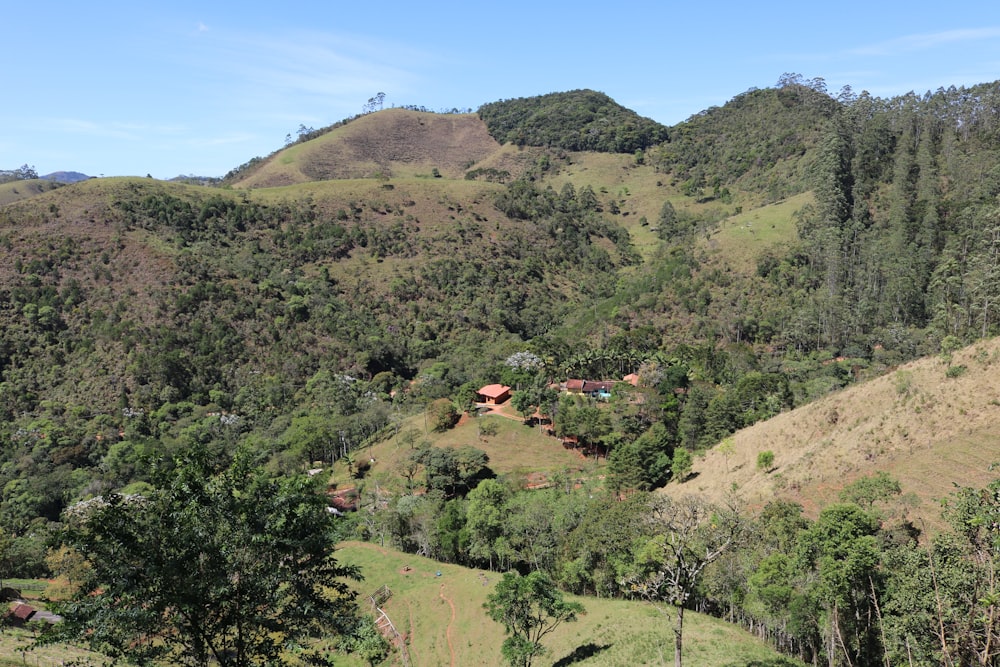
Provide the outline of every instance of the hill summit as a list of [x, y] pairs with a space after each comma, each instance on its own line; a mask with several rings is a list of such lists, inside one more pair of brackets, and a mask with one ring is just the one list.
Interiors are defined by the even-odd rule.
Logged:
[[388, 109], [361, 116], [314, 139], [293, 145], [273, 155], [247, 177], [234, 184], [239, 187], [272, 187], [306, 182], [342, 179], [402, 177], [422, 175], [460, 178], [468, 166], [488, 157], [500, 149], [500, 145], [490, 136], [484, 124], [473, 114], [441, 114], [401, 109]]
[[478, 113], [489, 129], [490, 134], [499, 142], [541, 147], [554, 147], [572, 151], [584, 151], [628, 153], [644, 150], [668, 139], [668, 128], [625, 108], [603, 93], [585, 89], [538, 96], [499, 101], [481, 106]]
[[57, 171], [39, 177], [44, 180], [48, 180], [63, 183], [74, 183], [92, 178], [90, 176], [76, 171]]

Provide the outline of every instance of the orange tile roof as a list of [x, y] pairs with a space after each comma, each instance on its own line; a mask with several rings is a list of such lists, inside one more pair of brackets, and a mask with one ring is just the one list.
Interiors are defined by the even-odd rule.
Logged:
[[494, 399], [510, 391], [511, 387], [498, 384], [492, 384], [482, 387], [478, 392], [479, 394]]

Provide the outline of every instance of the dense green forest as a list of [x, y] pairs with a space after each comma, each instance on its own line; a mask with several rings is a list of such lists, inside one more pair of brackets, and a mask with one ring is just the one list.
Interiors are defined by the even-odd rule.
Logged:
[[478, 112], [493, 137], [500, 142], [520, 145], [553, 147], [573, 151], [590, 151], [628, 153], [641, 152], [668, 139], [667, 128], [619, 105], [603, 93], [587, 90], [576, 91], [500, 101], [482, 105]]
[[[670, 129], [640, 117], [597, 92], [577, 91], [485, 104], [478, 113], [495, 140], [517, 146], [516, 156], [467, 164], [469, 178], [366, 179], [365, 184], [322, 183], [259, 191], [203, 187], [141, 179], [95, 179], [0, 206], [0, 575], [43, 576], [55, 569], [50, 548], [69, 506], [92, 498], [167, 490], [194, 451], [207, 474], [224, 474], [240, 451], [275, 477], [344, 459], [363, 478], [358, 450], [391, 437], [411, 441], [406, 478], [340, 523], [339, 531], [436, 558], [480, 568], [543, 572], [567, 591], [601, 596], [666, 597], [654, 581], [666, 568], [655, 490], [686, 481], [692, 458], [740, 429], [921, 356], [936, 354], [1000, 333], [1000, 89], [996, 83], [883, 99], [845, 89], [832, 97], [821, 80], [785, 74], [774, 88], [747, 91]], [[801, 507], [778, 500], [755, 514], [739, 506], [740, 539], [692, 581], [685, 604], [738, 621], [801, 659], [839, 664], [997, 664], [995, 489], [956, 491], [944, 512], [948, 528], [932, 538], [901, 517], [892, 480], [879, 477], [845, 491], [842, 501], [807, 519]], [[476, 388], [496, 381], [512, 386], [518, 413], [551, 417], [553, 432], [607, 468], [603, 484], [575, 490], [569, 482], [530, 492], [516, 479], [496, 475], [480, 450], [435, 447], [433, 427], [445, 432], [474, 401]], [[747, 260], [718, 249], [722, 232], [743, 214], [807, 193], [786, 235]], [[609, 401], [557, 394], [552, 385], [570, 378], [617, 380], [632, 372], [638, 381], [616, 386]], [[616, 154], [612, 171], [577, 172], [585, 151]], [[408, 417], [429, 414], [428, 433], [405, 436]], [[300, 145], [326, 133], [303, 128]], [[268, 168], [257, 158], [236, 172]]]

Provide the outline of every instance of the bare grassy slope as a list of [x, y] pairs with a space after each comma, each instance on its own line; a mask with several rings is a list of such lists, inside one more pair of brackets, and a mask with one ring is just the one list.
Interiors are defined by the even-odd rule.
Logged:
[[[744, 499], [756, 505], [778, 496], [799, 501], [813, 514], [827, 503], [836, 500], [839, 490], [859, 477], [886, 470], [901, 482], [903, 494], [921, 502], [909, 514], [935, 525], [939, 520], [938, 500], [947, 496], [956, 486], [982, 486], [995, 477], [987, 467], [1000, 459], [1000, 439], [995, 432], [1000, 410], [1000, 338], [978, 343], [954, 354], [950, 367], [966, 369], [948, 376], [949, 362], [938, 356], [914, 361], [884, 376], [827, 397], [734, 434], [731, 447], [717, 446], [693, 466], [697, 476], [684, 484], [667, 486], [666, 493], [698, 491], [720, 500], [735, 485]], [[775, 454], [775, 469], [769, 473], [756, 469], [757, 453], [767, 450]]]
[[389, 109], [364, 116], [313, 140], [292, 146], [273, 155], [266, 164], [237, 185], [241, 187], [272, 187], [312, 181], [371, 177], [377, 174], [392, 177], [430, 176], [435, 167], [443, 177], [461, 178], [469, 165], [489, 157], [500, 149], [500, 145], [490, 137], [483, 122], [474, 114], [440, 114], [399, 109]]
[[40, 179], [33, 179], [29, 180], [21, 180], [0, 184], [0, 206], [10, 203], [61, 187], [61, 183]]
[[[503, 628], [488, 618], [482, 605], [502, 575], [433, 561], [410, 554], [404, 554], [371, 543], [345, 542], [336, 554], [340, 563], [360, 566], [365, 580], [356, 586], [362, 600], [384, 584], [395, 593], [384, 607], [399, 632], [407, 637], [410, 662], [414, 665], [504, 665], [499, 649], [504, 639]], [[576, 622], [564, 624], [542, 640], [549, 652], [538, 664], [623, 666], [665, 664], [671, 660], [673, 641], [671, 621], [646, 602], [573, 597], [584, 604], [586, 611]], [[796, 667], [802, 663], [781, 657], [751, 635], [723, 621], [691, 612], [685, 616], [685, 663], [694, 667], [746, 667], [753, 665], [776, 667]], [[389, 664], [402, 664], [396, 655]]]

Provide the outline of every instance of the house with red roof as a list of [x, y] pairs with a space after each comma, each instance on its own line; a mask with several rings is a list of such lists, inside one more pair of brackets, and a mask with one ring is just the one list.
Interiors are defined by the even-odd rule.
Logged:
[[483, 387], [477, 392], [479, 400], [479, 402], [491, 405], [498, 405], [503, 403], [509, 399], [511, 395], [511, 387], [499, 384], [491, 384]]
[[599, 400], [608, 400], [611, 395], [611, 390], [617, 382], [611, 381], [598, 381], [578, 379], [568, 379], [565, 384], [565, 389], [568, 393], [577, 394], [583, 394]]

